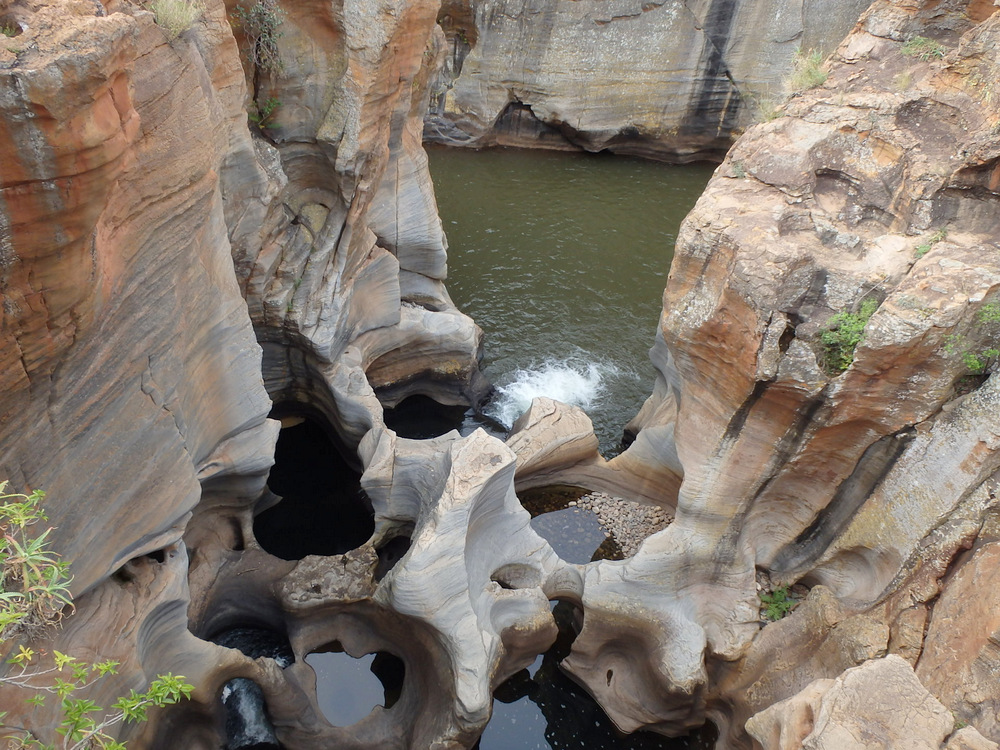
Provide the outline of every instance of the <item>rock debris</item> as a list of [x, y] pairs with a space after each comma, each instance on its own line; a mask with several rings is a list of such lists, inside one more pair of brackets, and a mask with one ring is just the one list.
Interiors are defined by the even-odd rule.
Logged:
[[597, 492], [585, 495], [568, 504], [588, 510], [594, 513], [605, 532], [613, 538], [626, 558], [634, 555], [643, 541], [651, 535], [666, 528], [673, 520], [673, 516], [661, 508], [647, 504], [613, 496], [606, 493]]

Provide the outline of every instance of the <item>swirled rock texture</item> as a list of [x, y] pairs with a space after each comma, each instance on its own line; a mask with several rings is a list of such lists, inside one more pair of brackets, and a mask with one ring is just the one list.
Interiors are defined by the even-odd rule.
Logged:
[[[779, 118], [751, 129], [734, 147], [681, 229], [653, 357], [660, 373], [654, 394], [632, 426], [672, 441], [682, 473], [674, 522], [623, 563], [597, 563], [584, 578], [585, 624], [566, 665], [624, 729], [645, 726], [676, 733], [709, 717], [721, 727], [724, 746], [748, 747], [743, 725], [753, 713], [870, 658], [896, 653], [906, 658], [937, 699], [996, 741], [991, 705], [995, 706], [992, 606], [960, 595], [989, 572], [999, 455], [997, 349], [1000, 336], [1000, 255], [996, 86], [1000, 15], [983, 4], [898, 2], [876, 2], [828, 62], [826, 82], [788, 100]], [[756, 571], [766, 572], [775, 585], [803, 584], [814, 591], [787, 619], [759, 630]], [[834, 362], [834, 327], [865, 309], [871, 319], [856, 318], [862, 338], [840, 367]]]
[[[45, 488], [54, 548], [72, 564], [77, 613], [53, 643], [62, 651], [119, 660], [120, 676], [102, 681], [90, 695], [104, 705], [161, 672], [184, 673], [197, 687], [196, 698], [210, 718], [191, 726], [201, 742], [218, 747], [214, 723], [219, 673], [260, 680], [260, 667], [189, 632], [188, 614], [213, 595], [225, 557], [248, 544], [254, 511], [275, 500], [265, 488], [279, 424], [267, 418], [274, 398], [326, 413], [351, 451], [381, 418], [383, 405], [422, 392], [447, 403], [469, 403], [483, 387], [477, 368], [480, 332], [447, 298], [445, 244], [419, 139], [428, 67], [424, 51], [434, 27], [434, 3], [352, 3], [335, 8], [293, 3], [283, 10], [279, 69], [261, 72], [243, 60], [247, 43], [222, 2], [207, 2], [189, 28], [171, 35], [139, 4], [82, 0], [0, 1], [0, 291], [3, 307], [0, 355], [0, 473], [16, 489]], [[272, 95], [282, 103], [268, 121], [247, 122]], [[35, 714], [32, 727], [50, 731], [55, 704]], [[3, 706], [22, 706], [19, 689], [4, 684]], [[152, 724], [142, 741], [148, 745], [173, 741]]]
[[431, 109], [426, 120], [425, 137], [449, 145], [480, 147], [498, 145], [611, 151], [673, 161], [688, 161], [723, 155], [736, 132], [760, 112], [772, 108], [784, 95], [797, 49], [832, 51], [868, 4], [865, 0], [787, 2], [766, 0], [582, 0], [574, 3], [551, 0], [461, 0], [442, 4], [441, 25], [445, 33], [442, 70], [434, 84]]

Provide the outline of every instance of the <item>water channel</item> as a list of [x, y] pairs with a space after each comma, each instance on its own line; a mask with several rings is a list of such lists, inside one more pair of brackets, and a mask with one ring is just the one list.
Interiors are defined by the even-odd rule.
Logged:
[[536, 394], [580, 405], [591, 416], [605, 456], [617, 451], [623, 428], [651, 391], [654, 372], [648, 359], [661, 307], [661, 299], [679, 225], [705, 187], [714, 167], [706, 164], [669, 165], [611, 155], [501, 149], [478, 152], [440, 147], [427, 149], [439, 207], [449, 242], [449, 291], [458, 307], [473, 317], [486, 333], [484, 371], [500, 391], [487, 413], [509, 426]]
[[[653, 340], [678, 225], [697, 199], [713, 170], [709, 165], [672, 166], [616, 157], [536, 151], [474, 151], [431, 149], [431, 168], [443, 222], [450, 241], [448, 287], [457, 305], [476, 319], [486, 334], [484, 370], [499, 391], [486, 410], [493, 419], [509, 426], [535, 395], [545, 395], [583, 407], [593, 419], [605, 456], [617, 451], [624, 426], [650, 392], [654, 373], [646, 355]], [[364, 542], [372, 532], [371, 508], [354, 472], [340, 457], [329, 429], [307, 415], [285, 414], [277, 407], [274, 416], [285, 417], [268, 486], [285, 499], [256, 518], [254, 534], [268, 552], [284, 559], [340, 554]], [[713, 729], [673, 740], [648, 732], [622, 736], [590, 696], [557, 668], [576, 635], [578, 613], [567, 603], [552, 603], [561, 635], [555, 646], [496, 690], [493, 717], [474, 750], [694, 750], [713, 746]], [[392, 706], [402, 682], [402, 663], [390, 654], [353, 659], [334, 644], [306, 658], [317, 674], [317, 688], [324, 716], [335, 726], [350, 726], [377, 705]], [[553, 489], [520, 498], [533, 516], [532, 525], [567, 562], [582, 563], [616, 553], [590, 511], [552, 504], [562, 490]], [[386, 415], [387, 425], [417, 439], [443, 433], [462, 419], [461, 410], [434, 410], [418, 400]]]

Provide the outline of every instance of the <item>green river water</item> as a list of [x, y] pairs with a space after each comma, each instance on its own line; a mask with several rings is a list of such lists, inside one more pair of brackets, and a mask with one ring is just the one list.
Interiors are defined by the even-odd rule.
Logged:
[[[706, 164], [675, 166], [606, 155], [537, 151], [499, 150], [477, 152], [433, 147], [428, 151], [439, 207], [449, 242], [449, 290], [458, 307], [473, 317], [485, 332], [484, 372], [499, 390], [486, 412], [508, 427], [535, 396], [544, 395], [581, 406], [592, 419], [605, 456], [618, 451], [623, 429], [652, 389], [654, 371], [648, 359], [661, 308], [661, 299], [679, 226], [705, 187], [714, 167]], [[694, 750], [714, 746], [714, 731], [710, 726], [690, 737], [671, 739], [644, 732], [622, 737], [594, 701], [557, 667], [573, 640], [572, 609], [561, 603], [553, 609], [563, 635], [554, 647], [496, 690], [492, 719], [475, 750]], [[585, 528], [587, 520], [550, 513], [535, 518], [532, 525], [562, 554], [582, 555], [573, 562], [586, 562], [604, 537]], [[561, 550], [569, 542], [586, 544], [588, 538], [593, 548]]]
[[669, 165], [609, 155], [501, 149], [476, 152], [462, 149], [429, 148], [430, 164], [440, 211], [449, 243], [449, 290], [457, 306], [475, 319], [485, 332], [484, 372], [499, 390], [487, 413], [509, 426], [537, 394], [579, 405], [591, 416], [605, 456], [617, 451], [624, 427], [651, 391], [654, 373], [648, 358], [660, 312], [662, 295], [679, 224], [693, 206], [712, 173], [713, 164]]

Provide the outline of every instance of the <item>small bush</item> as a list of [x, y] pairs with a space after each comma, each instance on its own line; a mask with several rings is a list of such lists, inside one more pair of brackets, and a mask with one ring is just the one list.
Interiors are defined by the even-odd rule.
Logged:
[[765, 606], [764, 616], [768, 619], [772, 621], [780, 620], [792, 611], [798, 604], [798, 602], [788, 597], [788, 587], [778, 587], [770, 593], [761, 592], [759, 595], [761, 601]]
[[943, 58], [946, 50], [942, 45], [926, 37], [920, 36], [916, 36], [907, 41], [903, 46], [901, 51], [904, 55], [911, 56], [915, 56], [922, 60], [926, 61]]
[[277, 98], [272, 97], [260, 103], [253, 102], [248, 113], [248, 119], [259, 127], [263, 128], [267, 127], [273, 115], [281, 103]]
[[283, 68], [277, 41], [281, 35], [279, 29], [285, 18], [284, 12], [278, 5], [276, 0], [258, 0], [247, 7], [238, 4], [234, 14], [237, 23], [247, 38], [248, 44], [247, 54], [251, 63], [259, 69], [272, 72], [278, 72]]
[[154, 14], [156, 24], [163, 29], [169, 40], [173, 40], [193, 25], [204, 11], [200, 3], [192, 0], [151, 0], [149, 8]]
[[20, 29], [16, 25], [12, 24], [4, 24], [0, 26], [0, 33], [9, 38], [12, 38], [16, 36], [20, 33]]
[[[34, 657], [46, 655], [22, 644], [7, 661], [10, 666], [0, 677], [0, 684], [22, 689], [26, 692], [25, 703], [33, 709], [46, 704], [47, 698], [59, 704], [58, 726], [48, 728], [63, 738], [58, 746], [72, 750], [99, 748], [106, 750], [126, 750], [125, 744], [114, 739], [107, 731], [123, 721], [144, 722], [148, 708], [170, 705], [189, 697], [193, 689], [183, 676], [159, 674], [142, 694], [133, 690], [106, 709], [91, 700], [75, 696], [99, 680], [117, 673], [118, 662], [111, 660], [93, 661], [77, 658], [53, 649], [51, 662]], [[48, 547], [51, 527], [36, 535], [30, 527], [47, 519], [39, 504], [46, 495], [38, 489], [28, 494], [6, 492], [8, 482], [0, 483], [0, 639], [6, 640], [17, 636], [40, 637], [49, 628], [58, 624], [72, 604], [68, 563]], [[4, 747], [48, 750], [56, 745], [45, 744], [22, 727], [6, 723], [8, 711], [0, 711], [0, 741], [5, 741]]]
[[990, 366], [1000, 357], [1000, 350], [993, 348], [988, 348], [979, 352], [967, 351], [962, 353], [962, 359], [970, 374], [975, 375], [979, 375], [985, 373]]
[[914, 255], [917, 259], [922, 258], [933, 246], [947, 238], [947, 228], [942, 228], [937, 230], [927, 239], [915, 248]]
[[823, 84], [828, 79], [828, 73], [823, 68], [823, 54], [817, 50], [804, 51], [799, 48], [796, 53], [791, 77], [789, 81], [789, 88], [793, 91], [804, 91]]
[[853, 361], [855, 349], [863, 338], [865, 326], [878, 307], [877, 301], [873, 299], [863, 301], [857, 313], [843, 311], [836, 314], [827, 321], [827, 329], [820, 334], [820, 339], [823, 346], [823, 365], [829, 374], [838, 374], [846, 371]]

